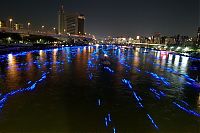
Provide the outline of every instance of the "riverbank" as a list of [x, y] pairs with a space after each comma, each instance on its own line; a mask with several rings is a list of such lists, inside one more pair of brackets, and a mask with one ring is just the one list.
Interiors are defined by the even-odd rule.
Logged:
[[20, 44], [8, 45], [0, 44], [0, 55], [3, 55], [13, 53], [23, 52], [27, 51], [36, 50], [41, 50], [50, 49], [59, 48], [65, 46], [86, 46], [86, 44], [69, 45], [65, 44], [57, 45], [37, 44]]
[[33, 46], [14, 46], [0, 45], [0, 55], [3, 55], [12, 53], [25, 52], [25, 51], [38, 50], [48, 49], [57, 48], [61, 46], [43, 46], [45, 45], [41, 46], [43, 45]]
[[175, 55], [179, 55], [193, 58], [200, 59], [200, 52], [196, 51], [190, 52], [182, 52], [178, 51], [166, 50], [161, 50], [153, 48], [155, 49], [153, 50], [161, 51], [165, 51], [171, 54]]
[[[86, 44], [66, 45], [67, 44], [59, 45], [55, 45], [57, 46], [52, 45], [36, 44], [20, 44], [6, 45], [0, 44], [0, 55], [4, 55], [6, 54], [22, 52], [34, 50], [41, 50], [50, 49], [59, 48], [65, 46], [87, 46]], [[146, 48], [148, 49], [152, 49], [158, 51], [165, 51], [171, 54], [184, 56], [193, 58], [200, 59], [200, 52], [189, 52], [185, 53], [169, 50], [162, 50], [154, 48]]]

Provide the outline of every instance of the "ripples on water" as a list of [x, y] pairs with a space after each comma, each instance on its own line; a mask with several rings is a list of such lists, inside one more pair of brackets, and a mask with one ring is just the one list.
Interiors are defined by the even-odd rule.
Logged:
[[147, 53], [142, 49], [129, 49], [113, 46], [92, 46], [88, 47], [65, 47], [56, 49], [44, 50], [37, 50], [16, 54], [0, 55], [0, 108], [1, 112], [0, 117], [0, 131], [7, 132], [31, 132], [29, 131], [45, 132], [110, 132], [114, 133], [119, 132], [172, 132], [192, 132], [196, 133], [200, 132], [200, 101], [199, 90], [195, 85], [197, 82], [196, 78], [200, 75], [200, 65], [197, 60], [187, 57], [169, 54], [163, 51], [150, 51]]

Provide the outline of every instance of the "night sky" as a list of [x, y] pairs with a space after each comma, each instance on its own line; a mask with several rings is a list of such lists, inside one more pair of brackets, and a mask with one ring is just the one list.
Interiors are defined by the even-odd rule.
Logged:
[[[66, 11], [75, 11], [83, 13], [86, 17], [86, 25], [85, 29], [87, 33], [91, 33], [96, 35], [100, 37], [111, 35], [112, 36], [120, 36], [124, 35], [128, 36], [143, 35], [148, 36], [153, 35], [154, 32], [159, 32], [163, 35], [175, 35], [177, 34], [194, 36], [197, 30], [199, 17], [199, 5], [198, 0], [64, 0], [64, 6]], [[15, 20], [20, 23], [24, 23], [30, 21], [34, 27], [44, 25], [51, 27], [57, 27], [57, 16], [59, 5], [59, 0], [5, 0], [1, 1], [0, 8], [0, 19], [6, 19], [10, 16], [13, 16]]]

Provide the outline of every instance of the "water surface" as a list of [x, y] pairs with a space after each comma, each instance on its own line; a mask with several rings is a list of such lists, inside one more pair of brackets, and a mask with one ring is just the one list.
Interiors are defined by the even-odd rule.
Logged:
[[194, 59], [187, 57], [176, 55], [172, 55], [162, 51], [154, 51], [144, 52], [146, 49], [129, 49], [113, 46], [92, 46], [88, 47], [65, 47], [56, 49], [31, 51], [17, 54], [0, 55], [0, 132], [73, 132], [106, 132], [110, 133], [119, 132], [123, 133], [127, 132], [148, 133], [160, 132], [165, 133], [200, 133], [200, 102], [199, 89], [195, 88], [196, 79], [200, 74], [200, 64]]

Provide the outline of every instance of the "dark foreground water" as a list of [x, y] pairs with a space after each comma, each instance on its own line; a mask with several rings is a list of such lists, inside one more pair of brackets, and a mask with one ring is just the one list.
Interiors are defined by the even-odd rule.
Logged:
[[172, 55], [165, 52], [155, 51], [146, 52], [146, 49], [128, 49], [111, 46], [107, 47], [97, 46], [89, 47], [69, 47], [57, 49], [26, 52], [18, 54], [12, 54], [0, 56], [0, 132], [22, 132], [26, 133], [33, 132], [38, 132], [55, 133], [59, 132], [70, 133], [91, 133], [95, 132], [102, 133], [152, 133], [156, 132], [167, 133], [200, 133], [200, 97], [196, 79], [200, 74], [200, 65], [197, 60], [177, 55]]

